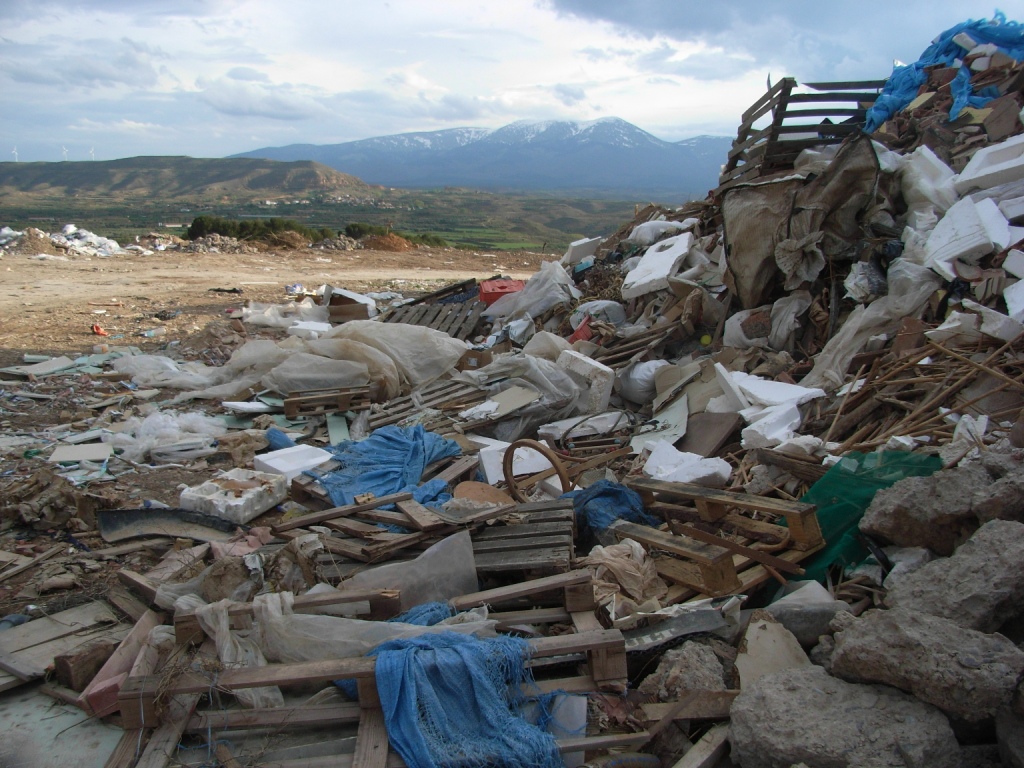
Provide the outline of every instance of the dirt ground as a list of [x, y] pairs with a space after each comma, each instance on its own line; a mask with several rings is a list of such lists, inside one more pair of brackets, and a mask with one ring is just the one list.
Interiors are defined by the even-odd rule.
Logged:
[[[0, 264], [0, 366], [19, 364], [24, 353], [73, 355], [91, 352], [93, 345], [109, 340], [93, 334], [92, 325], [99, 325], [115, 344], [134, 344], [146, 350], [158, 349], [170, 341], [182, 340], [246, 301], [281, 303], [285, 300], [285, 286], [300, 283], [309, 290], [326, 283], [358, 291], [392, 291], [407, 293], [432, 290], [459, 279], [490, 277], [499, 273], [524, 280], [535, 272], [543, 259], [541, 254], [522, 252], [493, 253], [421, 248], [405, 252], [311, 250], [242, 254], [160, 252], [150, 256], [135, 254], [103, 258], [68, 255], [68, 260], [41, 260], [26, 254], [3, 254]], [[167, 333], [157, 342], [139, 336], [140, 332], [165, 325]], [[167, 321], [157, 320], [155, 314], [167, 310], [181, 313]], [[212, 292], [216, 289], [240, 288], [241, 294]]]

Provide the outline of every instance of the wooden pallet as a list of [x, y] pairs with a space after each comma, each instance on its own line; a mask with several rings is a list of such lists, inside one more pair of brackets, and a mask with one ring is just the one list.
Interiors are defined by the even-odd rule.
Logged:
[[371, 406], [371, 396], [369, 387], [328, 390], [308, 391], [291, 393], [283, 402], [286, 419], [293, 419], [339, 412], [366, 410]]
[[461, 303], [404, 305], [396, 309], [385, 318], [386, 323], [400, 323], [427, 327], [444, 332], [456, 339], [465, 340], [473, 334], [487, 305], [483, 301], [474, 300]]
[[563, 573], [571, 569], [575, 559], [574, 541], [574, 512], [570, 509], [531, 514], [529, 522], [515, 525], [495, 525], [473, 534], [473, 550], [477, 571], [481, 576], [512, 571]]
[[374, 430], [382, 426], [398, 423], [419, 413], [424, 409], [447, 410], [462, 410], [484, 401], [487, 397], [486, 391], [469, 383], [449, 379], [430, 383], [411, 395], [390, 400], [370, 416], [369, 429]]
[[[839, 143], [849, 136], [863, 130], [867, 107], [874, 103], [886, 80], [846, 82], [804, 83], [813, 93], [793, 94], [798, 84], [794, 78], [783, 78], [754, 103], [743, 115], [714, 194], [719, 194], [731, 187], [791, 167], [800, 151], [813, 146]], [[755, 130], [754, 123], [770, 114], [772, 119], [766, 127]], [[846, 118], [841, 122], [823, 122], [822, 118]]]
[[[658, 573], [675, 585], [670, 591], [668, 602], [676, 602], [699, 595], [720, 596], [748, 591], [770, 578], [803, 573], [798, 564], [825, 546], [813, 505], [714, 489], [683, 483], [671, 483], [635, 477], [626, 484], [640, 493], [648, 510], [668, 521], [669, 532], [619, 521], [610, 528], [618, 538], [630, 538], [668, 555], [657, 560]], [[771, 545], [771, 552], [754, 547], [760, 542]]]
[[613, 369], [620, 369], [638, 360], [680, 333], [682, 327], [677, 323], [667, 323], [655, 326], [639, 334], [623, 338], [616, 338], [596, 351], [593, 356], [595, 360]]

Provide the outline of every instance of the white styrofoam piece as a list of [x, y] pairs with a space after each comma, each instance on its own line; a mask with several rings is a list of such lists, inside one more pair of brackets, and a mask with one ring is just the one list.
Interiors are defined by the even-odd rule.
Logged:
[[1003, 296], [1007, 306], [1009, 317], [1020, 323], [1024, 323], [1024, 281], [1019, 280], [1003, 290]]
[[[179, 503], [181, 508], [211, 515], [239, 524], [244, 524], [285, 500], [288, 495], [288, 484], [284, 476], [238, 468], [234, 468], [200, 485], [182, 490]], [[232, 481], [257, 481], [260, 485], [240, 491], [226, 489], [223, 485]]]
[[690, 232], [685, 233], [660, 241], [649, 247], [635, 268], [626, 275], [621, 291], [622, 298], [627, 300], [649, 293], [669, 288], [668, 278], [676, 273], [680, 264], [686, 259], [694, 238]]
[[58, 445], [48, 458], [49, 462], [57, 463], [86, 461], [99, 462], [107, 461], [113, 454], [113, 445], [109, 443], [85, 443], [78, 445]]
[[972, 51], [979, 44], [965, 32], [960, 32], [952, 38], [952, 41], [966, 51]]
[[308, 340], [315, 340], [328, 333], [334, 327], [329, 323], [325, 323], [313, 321], [299, 321], [288, 327], [286, 331], [288, 335], [297, 337]]
[[738, 371], [731, 374], [732, 380], [752, 405], [772, 406], [788, 403], [802, 404], [817, 398], [824, 397], [826, 393], [821, 389], [804, 387], [794, 384], [768, 380]]
[[981, 332], [985, 334], [1006, 342], [1011, 341], [1024, 331], [1024, 324], [996, 311], [968, 299], [962, 299], [961, 304], [964, 308], [976, 313], [981, 316]]
[[980, 259], [994, 250], [994, 243], [975, 203], [969, 198], [964, 198], [951, 207], [929, 235], [925, 248], [925, 265], [937, 272], [948, 280], [954, 280], [956, 276], [952, 265], [954, 261], [959, 260], [972, 264], [977, 263]]
[[597, 414], [607, 410], [614, 383], [615, 373], [611, 368], [574, 350], [564, 350], [559, 355], [556, 362], [557, 366], [587, 384], [588, 390], [584, 395], [579, 407], [582, 414], [592, 413]]
[[1024, 222], [1024, 196], [1004, 200], [998, 203], [998, 207], [1000, 211], [1009, 222], [1014, 224]]
[[759, 418], [744, 429], [741, 434], [741, 446], [748, 449], [774, 447], [795, 436], [795, 431], [801, 426], [801, 417], [798, 407], [794, 404], [786, 404], [764, 408]]
[[1011, 244], [1009, 223], [996, 204], [994, 200], [987, 198], [975, 203], [976, 210], [989, 237], [1000, 251]]
[[595, 254], [597, 249], [604, 240], [600, 237], [594, 238], [585, 238], [571, 242], [561, 261], [562, 264], [569, 266], [574, 265]]
[[1009, 274], [1018, 278], [1024, 278], [1024, 252], [1012, 248], [1008, 253], [1001, 267]]
[[332, 459], [333, 455], [328, 451], [309, 445], [299, 445], [257, 455], [254, 460], [254, 470], [275, 474], [284, 475], [288, 483], [302, 472], [317, 466]]
[[[505, 451], [512, 443], [474, 435], [467, 435], [473, 442], [483, 446], [479, 452], [480, 466], [487, 483], [493, 485], [504, 480], [503, 464]], [[516, 475], [537, 473], [550, 468], [551, 464], [543, 454], [531, 448], [518, 448], [513, 459], [513, 471]]]
[[952, 311], [941, 325], [934, 329], [923, 332], [927, 338], [937, 343], [941, 343], [955, 336], [963, 335], [970, 339], [980, 338], [979, 321], [979, 315]]
[[659, 220], [644, 222], [635, 226], [627, 238], [628, 241], [642, 245], [649, 245], [653, 243], [664, 234], [670, 232], [683, 232], [699, 223], [696, 218], [688, 218], [682, 222], [666, 221]]
[[722, 389], [727, 402], [734, 413], [750, 407], [751, 403], [746, 396], [738, 386], [732, 377], [731, 372], [720, 363], [714, 363], [714, 369], [717, 382]]
[[334, 286], [330, 286], [331, 292], [331, 296], [341, 296], [350, 300], [356, 303], [362, 304], [368, 307], [368, 316], [371, 318], [377, 316], [377, 307], [376, 300], [369, 296]]
[[998, 185], [1024, 179], [1024, 135], [1017, 135], [997, 144], [985, 147], [977, 151], [955, 181], [955, 187], [961, 195], [976, 189], [988, 189]]
[[668, 441], [658, 441], [648, 444], [651, 452], [643, 468], [643, 472], [650, 477], [668, 482], [682, 482], [718, 488], [724, 487], [728, 482], [731, 475], [732, 467], [726, 460], [719, 458], [706, 458], [697, 454], [679, 451]]

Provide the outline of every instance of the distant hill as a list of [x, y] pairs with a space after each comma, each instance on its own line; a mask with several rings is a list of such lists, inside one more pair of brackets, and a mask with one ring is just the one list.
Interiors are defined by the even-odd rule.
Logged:
[[352, 192], [368, 190], [369, 186], [359, 179], [314, 162], [279, 162], [262, 159], [160, 157], [136, 157], [110, 161], [65, 162], [0, 163], [0, 195], [87, 197], [96, 196], [124, 199], [215, 199], [223, 197], [294, 196], [328, 192]]
[[263, 148], [233, 156], [287, 161], [311, 160], [357, 176], [374, 185], [421, 188], [455, 186], [501, 191], [553, 192], [607, 198], [657, 200], [669, 203], [702, 196], [717, 185], [720, 168], [732, 143], [729, 137], [701, 136], [674, 143], [664, 141], [619, 118], [607, 118], [587, 123], [564, 121], [534, 122], [519, 121], [495, 130], [460, 128], [431, 132], [399, 134], [331, 145], [302, 144]]

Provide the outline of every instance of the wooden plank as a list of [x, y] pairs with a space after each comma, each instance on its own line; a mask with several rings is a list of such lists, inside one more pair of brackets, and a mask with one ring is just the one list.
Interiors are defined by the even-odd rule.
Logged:
[[809, 508], [813, 509], [814, 505], [749, 494], [713, 489], [687, 483], [676, 483], [644, 478], [629, 478], [625, 484], [639, 492], [645, 491], [670, 497], [691, 500], [702, 499], [737, 508], [754, 511], [763, 511], [785, 516], [797, 512], [803, 512]]
[[478, 573], [489, 573], [507, 571], [523, 571], [540, 570], [567, 571], [571, 566], [572, 557], [569, 548], [557, 548], [553, 549], [527, 550], [515, 552], [481, 553], [474, 556]]
[[80, 606], [36, 619], [3, 631], [0, 635], [0, 650], [9, 653], [16, 653], [38, 645], [71, 635], [83, 635], [98, 626], [112, 626], [118, 623], [117, 617], [107, 605], [101, 602], [91, 602]]
[[353, 768], [386, 768], [389, 748], [388, 736], [382, 711], [379, 707], [363, 709], [360, 719], [360, 723], [356, 738], [356, 746], [353, 761]]
[[461, 340], [465, 340], [473, 334], [487, 305], [483, 301], [478, 301], [472, 307], [464, 322], [450, 334], [454, 337]]
[[803, 575], [805, 570], [790, 562], [762, 551], [738, 543], [730, 539], [712, 534], [694, 526], [675, 523], [670, 526], [675, 533], [689, 537], [705, 543], [723, 547], [732, 552], [790, 574]]
[[112, 690], [107, 684], [110, 680], [130, 671], [151, 630], [164, 622], [165, 615], [151, 610], [146, 612], [124, 638], [117, 648], [79, 697], [78, 703], [81, 708], [97, 716], [105, 716], [117, 710], [116, 689]]
[[106, 597], [107, 601], [130, 618], [133, 623], [138, 621], [148, 610], [148, 606], [140, 601], [123, 587], [119, 585], [115, 585], [109, 589]]
[[27, 660], [20, 659], [14, 654], [0, 651], [0, 669], [23, 682], [28, 682], [45, 676], [45, 669], [38, 665]]
[[816, 90], [838, 90], [861, 89], [880, 89], [884, 88], [888, 81], [887, 79], [877, 79], [875, 80], [826, 82], [802, 83], [803, 86]]
[[729, 744], [728, 740], [729, 726], [725, 724], [720, 724], [715, 726], [704, 735], [679, 761], [674, 764], [673, 768], [713, 768], [729, 753]]
[[69, 545], [63, 544], [59, 544], [42, 553], [26, 563], [12, 567], [0, 574], [0, 583], [12, 577], [20, 574], [32, 568], [42, 562], [54, 556], [65, 549]]
[[448, 526], [446, 522], [417, 501], [411, 499], [396, 503], [396, 508], [409, 519], [409, 527], [422, 531], [429, 531]]
[[472, 593], [451, 599], [449, 603], [456, 611], [463, 611], [486, 605], [495, 605], [525, 597], [538, 595], [572, 586], [592, 583], [592, 576], [589, 571], [580, 570], [521, 582], [508, 586]]
[[412, 499], [412, 493], [397, 493], [375, 499], [366, 503], [337, 507], [303, 516], [284, 522], [272, 527], [272, 531], [276, 534], [285, 531], [316, 524], [332, 519], [351, 515], [357, 512], [371, 510], [401, 501]]
[[825, 92], [798, 94], [791, 94], [788, 102], [792, 104], [801, 103], [844, 102], [851, 102], [873, 104], [880, 94], [873, 92], [850, 92], [837, 91], [833, 92]]
[[122, 583], [141, 597], [149, 605], [153, 605], [157, 589], [157, 585], [144, 576], [133, 571], [125, 569], [122, 569], [117, 572], [118, 578]]
[[[707, 720], [728, 719], [733, 700], [739, 695], [740, 690], [726, 690], [724, 691], [701, 691], [698, 698], [688, 703], [684, 709], [674, 715], [674, 720]], [[662, 720], [669, 712], [674, 704], [670, 702], [643, 704], [642, 708], [648, 725]]]
[[265, 709], [209, 710], [196, 713], [189, 722], [185, 732], [205, 733], [211, 731], [240, 730], [265, 727], [299, 727], [334, 724], [357, 723], [360, 718], [361, 708], [358, 703], [343, 703], [328, 705], [286, 707]]
[[570, 548], [572, 544], [572, 534], [567, 532], [557, 535], [522, 538], [497, 539], [473, 542], [474, 557], [485, 553], [512, 552], [526, 550], [535, 550], [539, 548]]
[[729, 552], [722, 546], [715, 544], [708, 544], [648, 527], [619, 520], [612, 524], [608, 529], [620, 538], [629, 538], [652, 547], [677, 555], [702, 565], [714, 565], [731, 559]]
[[479, 542], [500, 539], [530, 538], [538, 536], [563, 534], [569, 532], [571, 536], [572, 524], [570, 520], [535, 523], [527, 523], [501, 526], [496, 524], [473, 535], [474, 542]]

